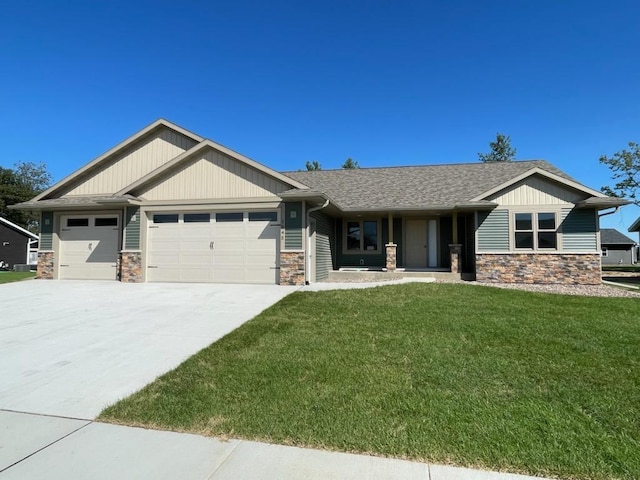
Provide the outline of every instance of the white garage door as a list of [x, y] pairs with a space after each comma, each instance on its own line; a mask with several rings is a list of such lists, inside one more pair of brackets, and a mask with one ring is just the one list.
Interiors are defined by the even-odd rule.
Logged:
[[279, 276], [279, 244], [280, 228], [276, 211], [255, 211], [249, 212], [162, 213], [151, 214], [149, 225], [147, 281], [180, 282], [257, 283], [276, 284]]
[[117, 215], [80, 215], [61, 218], [59, 278], [66, 279], [115, 280], [118, 245], [119, 220]]

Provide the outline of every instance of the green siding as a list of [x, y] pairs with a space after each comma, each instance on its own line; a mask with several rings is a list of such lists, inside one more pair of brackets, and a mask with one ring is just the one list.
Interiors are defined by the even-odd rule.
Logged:
[[[319, 212], [314, 212], [310, 215], [316, 220], [316, 240], [315, 263], [316, 281], [326, 281], [330, 272], [333, 268], [333, 263], [332, 240], [335, 237], [334, 232], [334, 223], [329, 217]], [[333, 247], [335, 250], [335, 245]]]
[[[380, 221], [382, 233], [381, 238], [380, 252], [375, 254], [368, 254], [360, 252], [356, 253], [344, 253], [342, 249], [343, 238], [343, 221], [339, 219], [336, 223], [337, 234], [336, 236], [338, 241], [336, 243], [337, 257], [336, 261], [338, 267], [372, 267], [381, 268], [386, 267], [386, 259], [385, 244], [388, 243], [388, 220], [385, 216], [384, 218], [366, 218], [366, 220], [372, 220], [376, 219]], [[394, 243], [398, 242], [399, 238], [394, 238]]]
[[450, 249], [449, 245], [453, 243], [453, 222], [452, 217], [441, 217], [439, 224], [439, 252], [440, 258], [438, 267], [450, 267], [451, 261]]
[[125, 214], [125, 250], [140, 250], [140, 226], [141, 228], [140, 209], [137, 207], [127, 207]]
[[53, 250], [53, 245], [54, 217], [53, 212], [42, 212], [41, 216], [40, 229], [40, 233], [39, 250]]
[[488, 251], [509, 251], [509, 210], [494, 210], [490, 212], [478, 212], [478, 239], [477, 252]]
[[[290, 203], [285, 203], [285, 217], [284, 221], [285, 231], [285, 244], [284, 248], [288, 250], [301, 250], [303, 247], [303, 229], [302, 206], [301, 202], [292, 202]], [[292, 218], [292, 212], [295, 217], [296, 218]]]
[[586, 251], [592, 252], [597, 250], [597, 227], [596, 214], [595, 210], [586, 210], [562, 209], [562, 216], [563, 250], [579, 252]]

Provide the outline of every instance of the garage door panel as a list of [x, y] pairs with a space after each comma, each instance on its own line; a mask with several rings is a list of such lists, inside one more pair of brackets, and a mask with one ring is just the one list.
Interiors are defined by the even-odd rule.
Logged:
[[[117, 255], [119, 242], [119, 228], [112, 226], [118, 223], [117, 216], [91, 215], [82, 216], [83, 222], [67, 217], [63, 217], [60, 235], [60, 250], [59, 277], [63, 279], [76, 279], [115, 280], [116, 274]], [[112, 220], [111, 225], [103, 226], [95, 226], [97, 220]]]

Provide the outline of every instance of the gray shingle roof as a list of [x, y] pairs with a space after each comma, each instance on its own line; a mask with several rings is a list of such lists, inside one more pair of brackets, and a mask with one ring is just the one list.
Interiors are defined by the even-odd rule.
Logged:
[[636, 242], [620, 232], [615, 229], [608, 229], [604, 228], [600, 230], [601, 234], [601, 245], [612, 244], [619, 244], [617, 245], [626, 244], [635, 244]]
[[308, 186], [312, 189], [323, 192], [343, 210], [406, 209], [429, 207], [436, 208], [450, 208], [455, 205], [467, 204], [472, 199], [536, 167], [570, 180], [576, 181], [546, 161], [530, 161], [498, 162], [396, 167], [284, 172], [289, 177]]

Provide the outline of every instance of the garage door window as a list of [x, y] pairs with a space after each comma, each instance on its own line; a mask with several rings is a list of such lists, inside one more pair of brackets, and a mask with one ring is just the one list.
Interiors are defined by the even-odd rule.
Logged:
[[228, 213], [217, 213], [216, 216], [216, 222], [242, 222], [243, 220], [243, 213], [241, 212], [232, 212]]
[[118, 224], [117, 219], [118, 221], [117, 217], [99, 217], [95, 219], [95, 227], [112, 226], [117, 226]]
[[67, 227], [87, 227], [89, 224], [89, 219], [87, 218], [70, 218], [68, 219], [67, 220]]
[[277, 221], [277, 212], [249, 212], [249, 216], [248, 218], [250, 222], [253, 221]]
[[153, 223], [178, 223], [178, 214], [157, 214], [153, 216]]
[[210, 214], [208, 213], [195, 213], [191, 214], [184, 214], [184, 222], [187, 223], [209, 223], [210, 221]]

